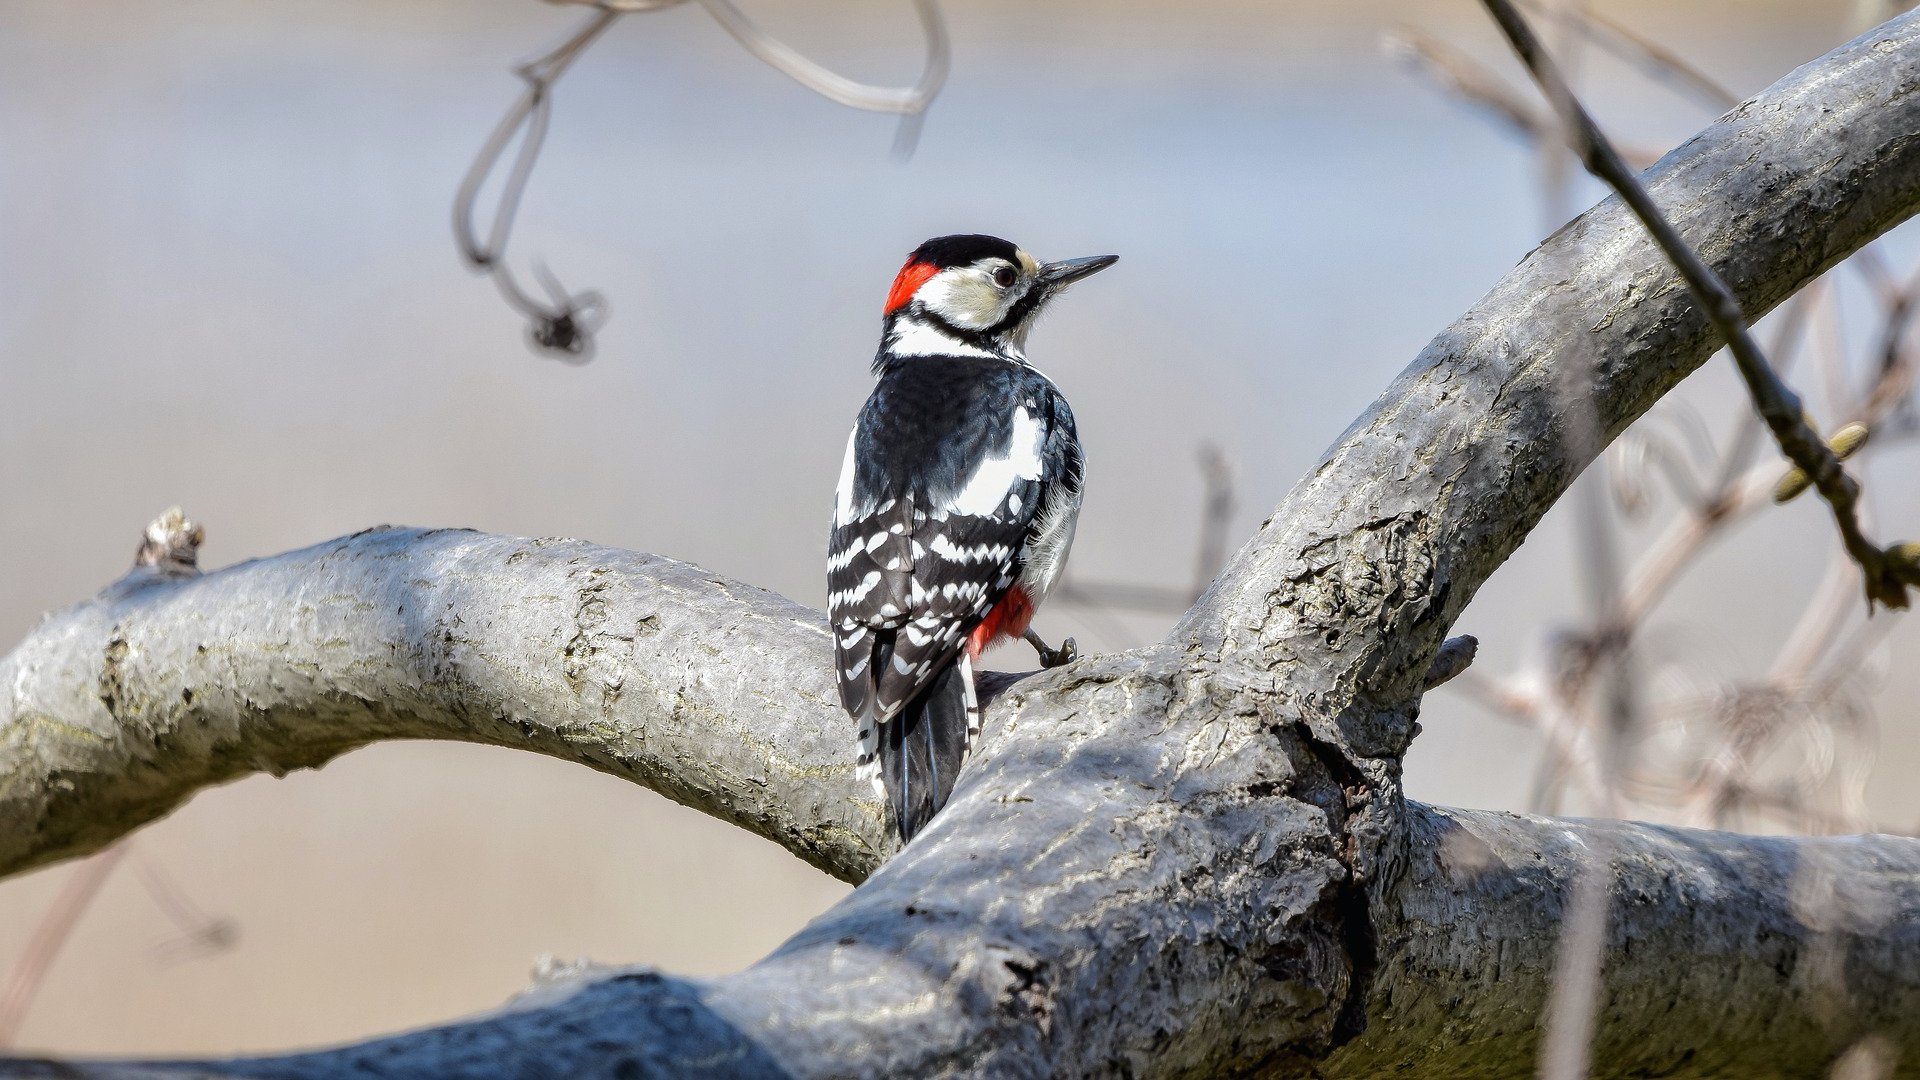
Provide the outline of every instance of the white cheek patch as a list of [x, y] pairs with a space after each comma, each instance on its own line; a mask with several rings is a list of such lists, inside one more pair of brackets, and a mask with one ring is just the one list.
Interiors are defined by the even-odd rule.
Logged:
[[1023, 406], [1015, 410], [1011, 438], [1005, 454], [985, 457], [946, 509], [952, 512], [984, 517], [996, 513], [1018, 480], [1037, 480], [1041, 473], [1042, 426]]
[[998, 324], [1018, 296], [1005, 294], [991, 282], [991, 269], [971, 266], [950, 268], [937, 274], [920, 287], [914, 297], [928, 309], [955, 326], [969, 330], [983, 330]]

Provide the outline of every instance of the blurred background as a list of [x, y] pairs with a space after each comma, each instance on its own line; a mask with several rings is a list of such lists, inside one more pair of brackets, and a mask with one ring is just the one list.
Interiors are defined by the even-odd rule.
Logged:
[[[908, 160], [892, 157], [895, 119], [833, 105], [751, 58], [696, 5], [621, 19], [567, 74], [509, 252], [524, 281], [535, 259], [608, 306], [592, 362], [573, 366], [531, 352], [522, 319], [456, 257], [448, 217], [460, 176], [520, 88], [509, 68], [563, 40], [587, 13], [523, 0], [136, 3], [0, 0], [0, 485], [11, 552], [0, 564], [0, 637], [8, 642], [125, 571], [144, 522], [176, 502], [207, 526], [209, 569], [387, 522], [569, 537], [668, 554], [820, 605], [827, 509], [847, 428], [867, 391], [882, 297], [907, 250], [932, 234], [994, 231], [1049, 259], [1117, 251], [1123, 261], [1054, 307], [1029, 350], [1074, 401], [1091, 464], [1072, 576], [1086, 602], [1054, 604], [1036, 625], [1094, 650], [1140, 646], [1165, 630], [1205, 554], [1205, 446], [1231, 464], [1230, 550], [1415, 353], [1598, 187], [1556, 174], [1529, 142], [1434, 76], [1456, 62], [1531, 95], [1476, 3], [1458, 0], [1187, 4], [977, 1], [949, 4], [954, 69]], [[211, 790], [133, 839], [79, 919], [17, 1031], [19, 1047], [70, 1053], [230, 1052], [340, 1041], [482, 1010], [520, 990], [542, 954], [714, 974], [750, 964], [846, 891], [778, 848], [590, 770], [495, 748], [382, 745], [313, 771]], [[1632, 664], [1640, 705], [1619, 794], [1635, 816], [1751, 829], [1913, 829], [1920, 821], [1920, 641], [1909, 624], [1864, 615], [1844, 576], [1823, 587], [1837, 543], [1821, 506], [1807, 498], [1709, 531], [1643, 607]], [[1596, 692], [1564, 671], [1596, 638], [1584, 576], [1598, 519], [1631, 577], [1690, 516], [1745, 405], [1729, 363], [1717, 359], [1635, 432], [1588, 503], [1560, 506], [1458, 623], [1483, 643], [1474, 679], [1431, 695], [1406, 769], [1411, 797], [1463, 806], [1582, 812], [1600, 804], [1575, 781]], [[1858, 0], [1593, 1], [1590, 11], [1674, 52], [1743, 98], [1893, 12]], [[1920, 255], [1907, 229], [1762, 338], [1805, 354], [1794, 374], [1829, 430], [1874, 386], [1887, 311]], [[767, 31], [851, 76], [906, 85], [920, 69], [920, 32], [900, 0], [752, 6]], [[1587, 99], [1622, 144], [1651, 157], [1720, 111], [1598, 36], [1563, 33]], [[1881, 404], [1888, 431], [1863, 465], [1879, 537], [1920, 533], [1920, 499], [1901, 406]], [[68, 864], [0, 883], [0, 979], [78, 871]]]

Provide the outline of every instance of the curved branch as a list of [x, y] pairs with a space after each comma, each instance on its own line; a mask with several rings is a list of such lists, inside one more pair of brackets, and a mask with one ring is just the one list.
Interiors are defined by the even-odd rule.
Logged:
[[194, 791], [254, 772], [313, 767], [377, 739], [440, 738], [512, 746], [575, 761], [645, 786], [770, 839], [839, 878], [861, 881], [895, 845], [869, 783], [854, 780], [851, 732], [831, 681], [831, 649], [821, 615], [772, 594], [671, 560], [563, 540], [524, 540], [453, 530], [383, 528], [197, 577], [177, 578], [139, 568], [89, 601], [47, 618], [0, 665], [0, 875], [91, 851], [170, 811]]

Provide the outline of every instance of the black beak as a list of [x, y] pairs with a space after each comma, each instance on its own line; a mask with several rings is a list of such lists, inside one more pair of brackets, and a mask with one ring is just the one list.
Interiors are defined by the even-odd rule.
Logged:
[[1102, 255], [1045, 264], [1038, 270], [1037, 281], [1051, 289], [1056, 290], [1099, 271], [1115, 263], [1118, 255]]

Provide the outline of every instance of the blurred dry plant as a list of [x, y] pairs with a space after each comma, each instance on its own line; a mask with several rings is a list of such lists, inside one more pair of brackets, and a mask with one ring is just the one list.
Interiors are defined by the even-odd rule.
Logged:
[[[1920, 544], [1877, 545], [1866, 538], [1860, 487], [1841, 467], [1872, 440], [1878, 447], [1913, 435], [1912, 359], [1906, 341], [1920, 270], [1899, 284], [1873, 246], [1848, 261], [1867, 283], [1878, 310], [1873, 349], [1863, 360], [1848, 357], [1837, 283], [1828, 275], [1782, 309], [1771, 348], [1761, 351], [1732, 292], [1680, 236], [1635, 177], [1656, 155], [1614, 149], [1571, 87], [1583, 46], [1597, 46], [1640, 73], [1719, 112], [1735, 107], [1740, 99], [1670, 49], [1590, 10], [1585, 0], [1519, 0], [1545, 21], [1553, 46], [1544, 46], [1509, 0], [1482, 0], [1547, 103], [1541, 110], [1459, 52], [1407, 29], [1390, 36], [1387, 48], [1455, 96], [1488, 113], [1533, 146], [1548, 230], [1571, 217], [1570, 155], [1632, 210], [1678, 272], [1733, 356], [1751, 401], [1734, 415], [1728, 437], [1715, 442], [1698, 416], [1666, 404], [1616, 440], [1575, 488], [1576, 548], [1590, 603], [1579, 621], [1555, 629], [1533, 665], [1505, 676], [1470, 671], [1457, 685], [1497, 714], [1540, 731], [1547, 745], [1529, 797], [1534, 809], [1554, 813], [1571, 788], [1604, 817], [1672, 815], [1689, 824], [1719, 828], [1783, 827], [1809, 833], [1867, 831], [1863, 794], [1875, 746], [1869, 695], [1890, 617], [1860, 623], [1851, 581], [1863, 581], [1869, 618], [1876, 603], [1904, 610], [1909, 587], [1920, 587]], [[1718, 537], [1769, 504], [1789, 502], [1812, 487], [1826, 500], [1844, 544], [1771, 668], [1707, 687], [1679, 663], [1657, 670], [1665, 686], [1649, 700], [1633, 650], [1658, 604]], [[1589, 848], [1559, 939], [1538, 1069], [1546, 1080], [1583, 1080], [1590, 1070], [1610, 921], [1606, 886], [1613, 851]], [[1805, 345], [1810, 315], [1824, 324], [1814, 353], [1833, 436], [1821, 439], [1811, 414], [1779, 376]], [[1815, 949], [1794, 973], [1837, 1010], [1849, 999], [1834, 949]], [[1630, 567], [1619, 557], [1620, 522], [1653, 518], [1662, 488], [1674, 500], [1652, 543]], [[1573, 450], [1597, 448], [1589, 384], [1561, 385]], [[1827, 914], [1848, 919], [1873, 907], [1873, 897], [1839, 897], [1814, 868], [1804, 868], [1793, 884], [1801, 892], [1823, 883]], [[1882, 1047], [1855, 1046], [1834, 1075], [1887, 1075]], [[1756, 462], [1763, 423], [1791, 465]], [[1868, 26], [1893, 13], [1876, 4], [1855, 14]]]
[[[924, 113], [944, 85], [950, 63], [950, 43], [938, 0], [911, 0], [924, 30], [926, 54], [922, 75], [913, 86], [901, 88], [875, 86], [849, 79], [813, 61], [762, 30], [729, 0], [546, 0], [550, 3], [588, 6], [595, 9], [586, 22], [556, 48], [513, 69], [527, 87], [485, 141], [460, 184], [453, 206], [454, 233], [461, 255], [470, 266], [489, 275], [510, 307], [530, 319], [529, 339], [537, 349], [575, 364], [592, 359], [594, 335], [606, 317], [605, 299], [597, 291], [569, 292], [542, 263], [532, 267], [546, 297], [535, 296], [514, 274], [505, 259], [515, 217], [550, 125], [552, 93], [560, 78], [612, 24], [625, 15], [662, 10], [697, 1], [749, 53], [818, 94], [846, 107], [902, 115], [895, 143], [896, 154], [910, 154]], [[475, 216], [482, 191], [516, 141], [518, 146], [504, 176], [484, 240]]]
[[1052, 594], [1053, 605], [1071, 612], [1087, 627], [1100, 634], [1104, 644], [1111, 649], [1131, 648], [1140, 643], [1119, 617], [1121, 612], [1161, 615], [1171, 619], [1188, 610], [1203, 593], [1226, 563], [1230, 538], [1228, 530], [1237, 504], [1233, 466], [1221, 448], [1211, 442], [1202, 442], [1197, 451], [1197, 462], [1203, 482], [1193, 578], [1187, 587], [1085, 579], [1069, 570]]
[[238, 924], [231, 918], [210, 915], [191, 901], [160, 865], [137, 851], [132, 841], [123, 841], [84, 861], [68, 872], [58, 892], [0, 986], [0, 1050], [13, 1045], [32, 1003], [81, 918], [99, 896], [114, 869], [132, 853], [139, 882], [158, 909], [176, 928], [175, 935], [157, 944], [154, 957], [162, 962], [199, 958], [231, 948], [238, 940]]
[[[1534, 811], [1554, 813], [1574, 794], [1591, 810], [1731, 829], [1775, 828], [1816, 834], [1886, 829], [1867, 819], [1863, 794], [1876, 744], [1870, 698], [1886, 662], [1881, 650], [1893, 618], [1869, 618], [1858, 592], [1861, 570], [1846, 550], [1838, 551], [1771, 666], [1722, 684], [1706, 684], [1680, 655], [1649, 664], [1644, 675], [1626, 661], [1633, 646], [1657, 631], [1653, 612], [1689, 571], [1699, 568], [1714, 541], [1809, 486], [1804, 470], [1760, 457], [1766, 427], [1757, 408], [1740, 402], [1724, 435], [1715, 439], [1699, 415], [1678, 402], [1661, 406], [1614, 442], [1588, 487], [1605, 493], [1605, 521], [1580, 521], [1582, 570], [1598, 594], [1588, 611], [1549, 630], [1535, 661], [1507, 675], [1471, 670], [1453, 684], [1497, 715], [1541, 733], [1546, 746], [1528, 798]], [[1824, 450], [1863, 465], [1878, 451], [1920, 433], [1912, 398], [1915, 360], [1908, 333], [1920, 292], [1920, 269], [1899, 276], [1878, 247], [1868, 247], [1794, 298], [1773, 319], [1768, 353], [1779, 371], [1810, 353], [1822, 400], [1803, 415], [1833, 434]], [[1493, 116], [1544, 154], [1567, 159], [1553, 108], [1533, 104], [1492, 69], [1414, 29], [1392, 34], [1388, 48], [1453, 96]], [[1597, 47], [1696, 103], [1721, 111], [1740, 99], [1673, 53], [1620, 24], [1571, 3], [1531, 7], [1544, 16], [1563, 50], [1574, 44]], [[1865, 349], [1850, 350], [1842, 276], [1862, 284], [1874, 311]], [[1653, 539], [1637, 557], [1608, 574], [1605, 538], [1627, 523], [1652, 529]], [[1553, 227], [1567, 217], [1547, 169], [1541, 187]], [[1608, 714], [1621, 700], [1629, 703], [1630, 727], [1613, 731]], [[1911, 556], [1908, 544], [1885, 549], [1889, 562]], [[1883, 19], [1885, 4], [1860, 17]], [[1624, 155], [1643, 165], [1651, 154]]]

